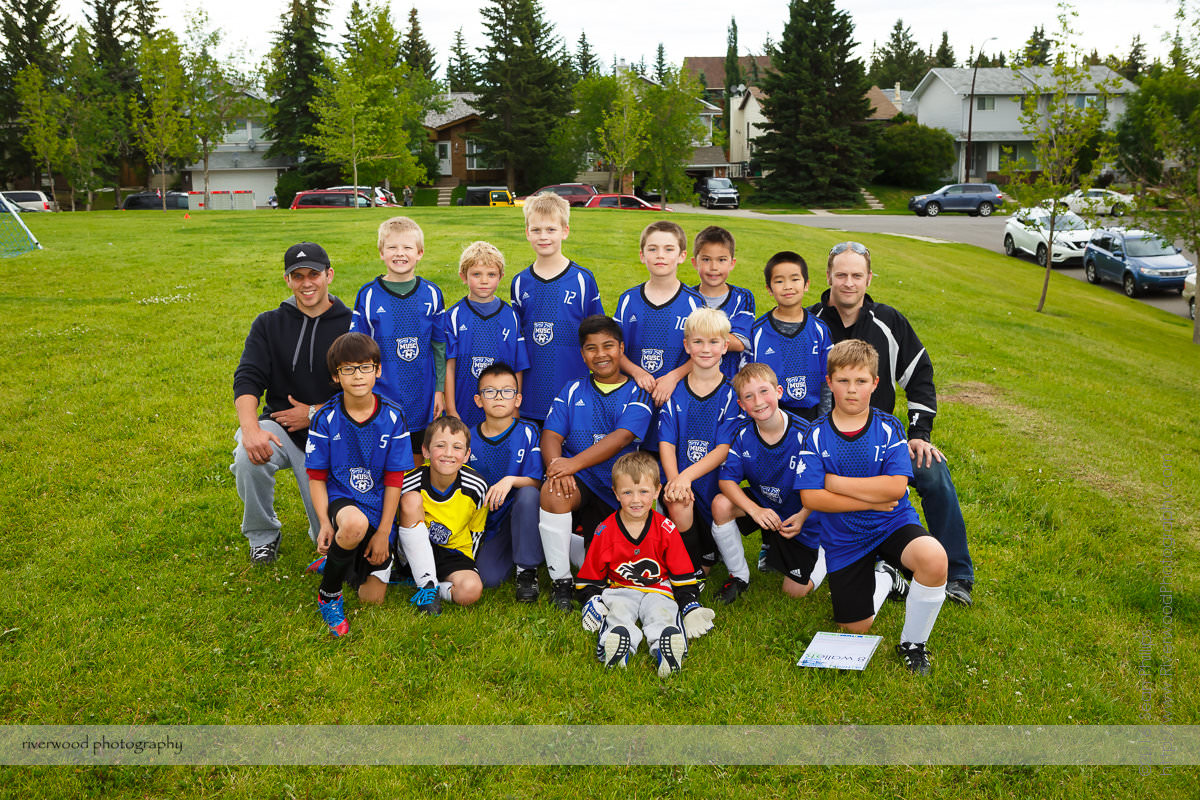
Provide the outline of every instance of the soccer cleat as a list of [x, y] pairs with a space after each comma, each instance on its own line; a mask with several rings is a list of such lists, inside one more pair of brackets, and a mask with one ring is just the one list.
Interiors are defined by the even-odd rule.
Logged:
[[274, 540], [265, 544], [251, 547], [250, 552], [250, 560], [253, 564], [260, 565], [266, 565], [276, 562], [279, 556], [281, 537], [277, 536]]
[[662, 678], [668, 677], [672, 673], [680, 671], [684, 655], [686, 651], [686, 639], [682, 631], [672, 625], [662, 631], [655, 654], [658, 666], [657, 673]]
[[876, 571], [881, 572], [889, 576], [892, 582], [892, 588], [888, 595], [888, 600], [897, 601], [902, 601], [907, 597], [909, 590], [909, 584], [898, 570], [886, 562], [881, 561], [876, 564]]
[[739, 578], [734, 576], [730, 576], [721, 588], [719, 595], [719, 600], [725, 604], [730, 604], [737, 600], [748, 588], [748, 583]]
[[947, 582], [946, 587], [946, 598], [952, 602], [969, 608], [973, 603], [972, 598], [973, 582], [968, 580], [952, 580]]
[[327, 557], [325, 556], [321, 556], [309, 564], [306, 568], [305, 573], [315, 573], [323, 575]]
[[551, 602], [557, 609], [568, 612], [572, 610], [574, 597], [574, 581], [570, 578], [565, 578], [553, 581]]
[[904, 663], [910, 673], [923, 676], [930, 675], [931, 667], [924, 643], [912, 643], [904, 642], [896, 646], [896, 651]]
[[341, 595], [336, 598], [326, 602], [318, 596], [318, 607], [322, 617], [329, 629], [330, 634], [335, 637], [345, 636], [349, 631], [348, 623], [345, 617], [343, 606], [343, 599]]
[[757, 562], [757, 570], [764, 573], [775, 572], [774, 568], [768, 563], [768, 558], [769, 546], [764, 544], [760, 550]]
[[604, 633], [600, 641], [601, 661], [607, 667], [626, 667], [628, 662], [631, 650], [631, 642], [629, 634], [626, 628], [622, 626], [617, 626]]
[[536, 569], [521, 569], [517, 571], [515, 595], [517, 602], [526, 603], [535, 603], [539, 596], [539, 589]]
[[431, 581], [414, 593], [410, 601], [416, 608], [419, 613], [435, 616], [440, 615], [441, 611], [441, 599], [438, 594], [436, 584]]

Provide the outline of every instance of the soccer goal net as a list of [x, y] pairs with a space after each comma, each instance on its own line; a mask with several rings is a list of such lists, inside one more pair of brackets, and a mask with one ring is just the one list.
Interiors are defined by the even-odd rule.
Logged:
[[0, 256], [10, 257], [41, 248], [40, 244], [25, 224], [15, 207], [0, 193]]

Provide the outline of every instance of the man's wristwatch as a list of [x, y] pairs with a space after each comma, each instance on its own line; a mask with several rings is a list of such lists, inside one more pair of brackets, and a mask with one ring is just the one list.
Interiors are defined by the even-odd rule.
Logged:
[[308, 405], [308, 420], [311, 422], [315, 418], [317, 411], [317, 407], [313, 405]]

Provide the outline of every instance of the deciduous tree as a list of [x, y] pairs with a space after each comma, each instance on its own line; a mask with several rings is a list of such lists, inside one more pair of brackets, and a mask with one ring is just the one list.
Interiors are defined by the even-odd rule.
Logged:
[[[189, 95], [182, 50], [176, 37], [170, 30], [164, 30], [152, 38], [142, 40], [137, 55], [136, 64], [145, 96], [144, 105], [135, 99], [130, 100], [130, 117], [136, 143], [154, 160], [160, 175], [166, 176], [168, 160], [194, 158], [196, 151], [196, 141], [188, 115]], [[165, 190], [162, 197], [163, 210], [167, 210]]]

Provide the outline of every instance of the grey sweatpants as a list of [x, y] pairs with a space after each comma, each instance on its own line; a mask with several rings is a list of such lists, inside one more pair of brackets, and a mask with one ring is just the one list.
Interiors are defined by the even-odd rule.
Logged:
[[260, 428], [277, 436], [284, 446], [272, 446], [273, 452], [266, 464], [253, 464], [241, 443], [240, 427], [234, 434], [237, 444], [233, 451], [233, 463], [229, 468], [234, 475], [238, 493], [244, 504], [242, 531], [252, 548], [272, 542], [280, 533], [281, 524], [274, 511], [275, 473], [280, 469], [290, 467], [296, 479], [309, 521], [309, 536], [315, 545], [320, 527], [312, 504], [303, 450], [294, 443], [285, 429], [270, 419], [260, 421]]
[[[598, 634], [598, 643], [603, 641], [605, 634], [614, 627], [626, 627], [630, 637], [630, 653], [636, 653], [644, 635], [652, 653], [658, 649], [659, 638], [666, 627], [675, 626], [682, 632], [683, 628], [677, 603], [672, 597], [657, 593], [625, 588], [607, 588], [600, 597], [609, 611]], [[640, 618], [642, 628], [637, 627]]]

